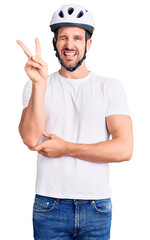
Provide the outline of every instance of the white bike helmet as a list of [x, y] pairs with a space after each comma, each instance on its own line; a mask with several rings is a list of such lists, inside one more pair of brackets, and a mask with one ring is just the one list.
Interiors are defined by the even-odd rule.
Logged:
[[95, 26], [94, 20], [90, 12], [86, 10], [83, 6], [74, 4], [70, 4], [68, 5], [63, 5], [61, 8], [54, 12], [50, 24], [51, 31], [53, 32], [60, 27], [69, 26], [75, 26], [83, 28], [89, 32], [90, 32], [92, 36]]
[[74, 4], [70, 4], [68, 5], [63, 5], [61, 8], [54, 12], [49, 26], [50, 26], [52, 32], [54, 32], [56, 40], [56, 43], [53, 38], [53, 43], [54, 49], [56, 52], [56, 57], [58, 57], [58, 59], [61, 65], [66, 68], [66, 70], [70, 71], [71, 72], [75, 71], [82, 63], [83, 61], [86, 57], [87, 47], [87, 43], [85, 45], [85, 52], [83, 58], [73, 67], [68, 68], [60, 58], [56, 45], [57, 39], [57, 32], [58, 28], [63, 27], [71, 26], [74, 27], [80, 27], [84, 29], [85, 29], [85, 42], [87, 42], [87, 34], [88, 32], [90, 36], [91, 37], [95, 28], [95, 25], [94, 20], [90, 12], [86, 10], [83, 6]]

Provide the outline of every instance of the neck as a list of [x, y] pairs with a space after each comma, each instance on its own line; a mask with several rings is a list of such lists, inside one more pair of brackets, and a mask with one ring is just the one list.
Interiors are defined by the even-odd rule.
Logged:
[[60, 75], [61, 75], [66, 78], [73, 79], [78, 79], [86, 77], [91, 72], [87, 70], [89, 69], [86, 68], [85, 61], [83, 61], [80, 67], [78, 67], [75, 71], [71, 72], [67, 71], [62, 65], [61, 68], [59, 71]]

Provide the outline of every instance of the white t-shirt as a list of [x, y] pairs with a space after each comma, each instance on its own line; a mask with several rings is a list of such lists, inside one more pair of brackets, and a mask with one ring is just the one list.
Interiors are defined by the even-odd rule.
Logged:
[[[125, 115], [130, 115], [129, 113], [125, 91], [123, 86], [119, 80], [97, 75], [91, 71], [87, 77], [80, 79], [71, 79], [63, 77], [57, 72], [49, 75], [45, 95], [46, 118], [45, 119], [45, 131], [49, 133], [55, 134], [67, 141], [75, 143], [86, 144], [90, 144], [108, 140], [110, 136], [106, 124], [105, 118], [110, 115], [118, 114]], [[42, 195], [58, 198], [79, 199], [102, 199], [111, 197], [111, 190], [109, 186], [109, 163], [97, 163], [79, 159], [75, 157], [65, 156], [57, 158], [47, 158], [38, 153], [37, 158], [37, 172], [35, 193]], [[23, 91], [23, 108], [27, 107], [28, 105], [32, 90], [32, 81], [28, 79]], [[41, 136], [40, 143], [47, 139]]]

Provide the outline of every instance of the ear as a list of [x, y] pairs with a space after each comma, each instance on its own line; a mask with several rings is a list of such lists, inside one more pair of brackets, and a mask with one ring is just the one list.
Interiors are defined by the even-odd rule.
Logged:
[[56, 39], [57, 38], [53, 37], [52, 41], [55, 52], [56, 50]]
[[91, 38], [87, 40], [87, 50], [88, 52], [90, 48], [92, 43], [92, 39]]
[[56, 42], [56, 38], [54, 37], [53, 37], [53, 42], [57, 43]]

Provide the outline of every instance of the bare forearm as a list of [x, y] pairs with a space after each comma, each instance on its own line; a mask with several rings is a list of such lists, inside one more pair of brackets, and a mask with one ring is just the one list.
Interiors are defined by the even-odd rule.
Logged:
[[45, 92], [46, 86], [39, 84], [36, 83], [35, 85], [33, 82], [32, 88], [32, 92], [31, 96], [25, 115], [22, 120], [19, 127], [21, 136], [25, 144], [29, 146], [33, 146], [37, 145], [45, 128], [45, 103], [44, 105]]
[[72, 143], [68, 142], [68, 151], [67, 155], [78, 158], [84, 160], [100, 163], [103, 163], [118, 162], [130, 160], [131, 156], [131, 152], [130, 145], [128, 148], [127, 144], [119, 139], [115, 138], [117, 139], [114, 139], [106, 141], [93, 144], [80, 144]]

